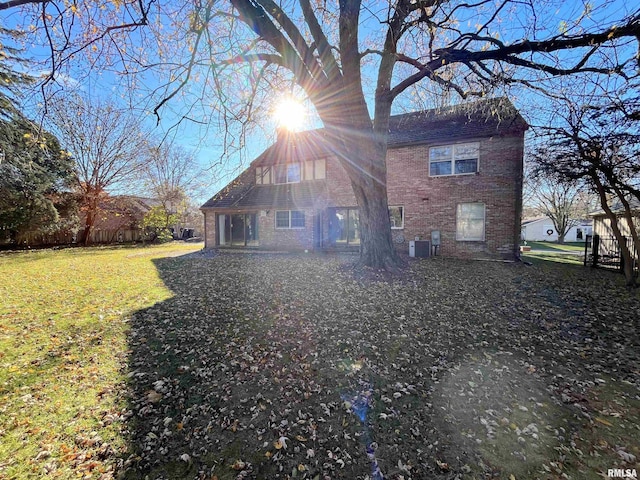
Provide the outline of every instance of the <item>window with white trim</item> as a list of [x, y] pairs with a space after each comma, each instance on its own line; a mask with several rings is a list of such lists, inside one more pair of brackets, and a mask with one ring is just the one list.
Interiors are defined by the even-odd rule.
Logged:
[[302, 211], [296, 211], [289, 210], [285, 211], [275, 211], [275, 227], [278, 229], [286, 229], [305, 228], [305, 213]]
[[274, 165], [274, 184], [299, 183], [301, 180], [301, 163], [290, 163], [288, 164]]
[[305, 181], [314, 180], [314, 161], [312, 160], [310, 161], [305, 161], [304, 164], [304, 179]]
[[390, 206], [388, 207], [391, 226], [391, 229], [404, 229], [404, 206]]
[[315, 169], [315, 179], [317, 180], [326, 178], [326, 160], [324, 159], [319, 159], [314, 161]]
[[461, 144], [447, 145], [432, 147], [429, 150], [429, 171], [430, 176], [437, 176], [456, 175], [473, 174], [478, 172], [479, 162], [479, 142]]
[[485, 204], [481, 203], [461, 203], [457, 205], [456, 220], [456, 240], [461, 241], [485, 241]]

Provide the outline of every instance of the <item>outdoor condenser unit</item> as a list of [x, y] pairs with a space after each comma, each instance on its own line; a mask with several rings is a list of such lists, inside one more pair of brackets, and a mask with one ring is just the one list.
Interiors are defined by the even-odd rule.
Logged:
[[419, 241], [409, 241], [409, 257], [421, 257], [426, 258], [430, 256], [431, 245], [429, 240]]

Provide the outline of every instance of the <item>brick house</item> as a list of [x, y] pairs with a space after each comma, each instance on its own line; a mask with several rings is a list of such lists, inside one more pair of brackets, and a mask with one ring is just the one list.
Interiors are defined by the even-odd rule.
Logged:
[[[440, 232], [441, 244], [438, 253], [445, 256], [502, 257], [513, 258], [517, 253], [520, 231], [524, 134], [527, 124], [508, 100], [497, 98], [462, 106], [391, 116], [387, 160], [387, 186], [392, 235], [400, 252], [408, 252], [409, 242], [417, 237], [428, 240], [434, 231]], [[234, 247], [303, 250], [358, 248], [360, 243], [358, 209], [349, 179], [337, 160], [325, 129], [319, 129], [296, 133], [281, 134], [276, 142], [255, 159], [246, 170], [201, 207], [205, 217], [205, 248]]]

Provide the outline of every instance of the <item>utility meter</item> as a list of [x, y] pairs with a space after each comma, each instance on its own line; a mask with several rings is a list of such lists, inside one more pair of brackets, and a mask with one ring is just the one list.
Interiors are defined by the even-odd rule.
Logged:
[[435, 230], [431, 232], [431, 242], [433, 246], [439, 246], [440, 244], [440, 231]]

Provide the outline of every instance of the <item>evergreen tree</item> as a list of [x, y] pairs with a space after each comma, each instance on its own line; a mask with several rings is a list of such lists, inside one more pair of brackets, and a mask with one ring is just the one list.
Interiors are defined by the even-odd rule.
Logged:
[[[6, 241], [21, 242], [35, 235], [52, 233], [60, 229], [64, 224], [69, 227], [68, 220], [73, 217], [73, 209], [70, 192], [64, 193], [74, 177], [74, 163], [72, 158], [62, 150], [56, 137], [45, 131], [40, 130], [31, 122], [22, 118], [15, 118], [9, 121], [0, 120], [0, 238]], [[65, 209], [65, 217], [61, 219], [59, 209]]]

